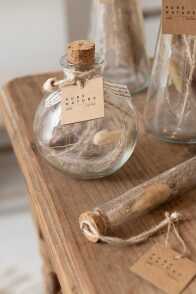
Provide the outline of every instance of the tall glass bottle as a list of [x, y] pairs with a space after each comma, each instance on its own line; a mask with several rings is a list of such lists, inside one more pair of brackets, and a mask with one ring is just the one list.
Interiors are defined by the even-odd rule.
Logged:
[[137, 0], [93, 0], [92, 16], [90, 38], [95, 40], [101, 53], [104, 57], [105, 62], [104, 75], [107, 80], [127, 85], [132, 94], [136, 93], [142, 90], [147, 86], [149, 79], [149, 65], [145, 45], [144, 26], [142, 12]]
[[164, 34], [160, 31], [152, 74], [145, 111], [145, 122], [147, 130], [167, 141], [177, 143], [196, 143], [196, 36], [186, 35], [176, 35]]

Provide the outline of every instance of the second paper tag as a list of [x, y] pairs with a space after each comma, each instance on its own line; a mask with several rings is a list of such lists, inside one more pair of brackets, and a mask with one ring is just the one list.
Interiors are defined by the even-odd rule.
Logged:
[[196, 0], [163, 0], [162, 5], [162, 27], [163, 33], [170, 34], [177, 34], [196, 35]]
[[177, 253], [173, 250], [166, 247], [158, 243], [150, 249], [138, 262], [131, 267], [131, 271], [135, 273], [151, 283], [160, 289], [169, 294], [178, 294], [182, 292], [196, 275], [196, 264], [190, 260], [186, 258], [176, 259]]

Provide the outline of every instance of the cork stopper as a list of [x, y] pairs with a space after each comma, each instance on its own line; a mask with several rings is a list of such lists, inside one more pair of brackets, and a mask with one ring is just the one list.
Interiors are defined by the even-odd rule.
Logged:
[[68, 62], [72, 64], [79, 65], [91, 65], [94, 63], [95, 59], [95, 43], [92, 42], [87, 40], [78, 40], [80, 41], [75, 41], [69, 44], [68, 47], [68, 55], [67, 53]]

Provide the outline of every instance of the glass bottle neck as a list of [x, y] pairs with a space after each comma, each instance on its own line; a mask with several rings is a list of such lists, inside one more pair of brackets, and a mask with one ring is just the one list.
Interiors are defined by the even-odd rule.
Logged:
[[96, 76], [101, 76], [103, 72], [103, 64], [104, 64], [100, 57], [96, 57], [94, 64], [90, 65], [79, 65], [71, 64], [67, 62], [66, 56], [63, 56], [61, 59], [60, 63], [63, 69], [65, 79], [81, 78], [83, 79], [88, 78], [88, 79], [92, 78]]

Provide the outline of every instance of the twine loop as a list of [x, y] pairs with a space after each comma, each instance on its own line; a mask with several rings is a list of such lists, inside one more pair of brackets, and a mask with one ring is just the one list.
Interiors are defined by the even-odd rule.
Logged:
[[85, 84], [85, 81], [92, 78], [96, 73], [96, 71], [93, 67], [93, 69], [86, 71], [82, 72], [80, 71], [76, 71], [72, 73], [70, 78], [69, 79], [65, 79], [57, 80], [57, 78], [56, 77], [52, 77], [45, 81], [43, 85], [43, 90], [50, 93], [63, 87], [74, 85], [78, 85], [79, 87], [84, 88]]
[[167, 211], [165, 214], [165, 219], [159, 223], [159, 224], [144, 232], [138, 235], [132, 237], [128, 239], [123, 239], [116, 237], [105, 236], [99, 232], [99, 228], [95, 226], [93, 222], [92, 222], [88, 219], [83, 219], [80, 224], [80, 226], [81, 230], [88, 240], [92, 241], [93, 242], [101, 241], [110, 245], [119, 247], [122, 246], [131, 246], [136, 245], [142, 243], [146, 241], [151, 237], [156, 234], [164, 228], [167, 227], [167, 233], [165, 243], [165, 244], [167, 248], [169, 241], [169, 237], [172, 227], [174, 231], [177, 238], [181, 244], [183, 248], [183, 253], [176, 258], [180, 258], [186, 255], [188, 251], [187, 247], [184, 241], [180, 235], [174, 223], [178, 223], [179, 221], [183, 221], [185, 220], [184, 216], [180, 213], [178, 212], [174, 212], [170, 214]]
[[45, 81], [42, 87], [44, 92], [48, 93], [52, 93], [46, 98], [45, 103], [45, 107], [50, 107], [55, 105], [61, 102], [62, 98], [62, 95], [55, 91], [59, 91], [63, 88], [76, 85], [81, 88], [84, 88], [87, 80], [91, 79], [96, 73], [95, 68], [91, 69], [92, 70], [82, 72], [78, 71], [74, 71], [74, 72], [69, 74], [69, 78], [57, 80], [57, 78], [56, 77], [52, 77]]
[[[181, 236], [178, 229], [177, 228], [175, 224], [174, 220], [168, 212], [165, 213], [165, 218], [166, 218], [168, 223], [167, 232], [165, 240], [165, 247], [168, 248], [169, 244], [169, 237], [172, 230], [172, 228], [175, 235], [177, 240], [178, 240], [182, 247], [182, 253], [177, 255], [176, 258], [177, 259], [183, 258], [189, 254], [190, 253], [185, 242]], [[181, 220], [185, 220], [186, 219], [182, 216], [183, 219]], [[177, 212], [176, 212], [173, 214], [177, 214]], [[176, 216], [175, 219], [177, 219]]]

